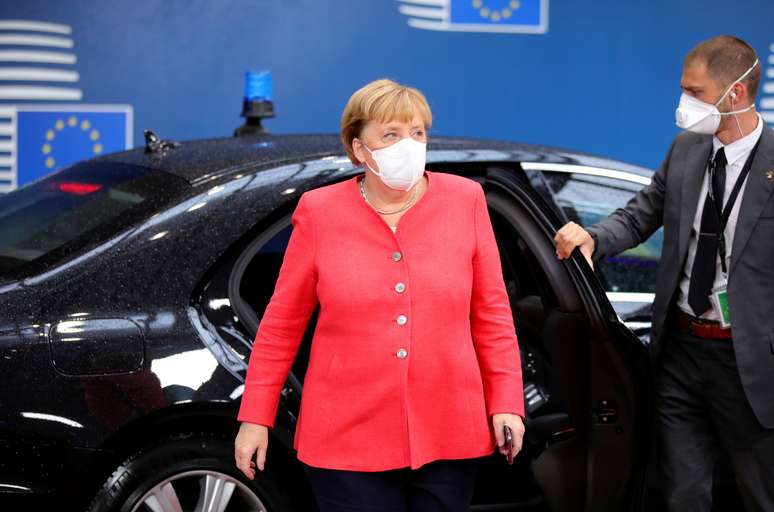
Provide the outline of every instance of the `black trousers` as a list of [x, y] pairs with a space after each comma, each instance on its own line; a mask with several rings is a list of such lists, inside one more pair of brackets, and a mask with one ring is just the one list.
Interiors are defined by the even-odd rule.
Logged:
[[712, 510], [713, 471], [717, 454], [722, 450], [729, 456], [737, 483], [747, 511], [774, 511], [774, 429], [764, 429], [755, 416], [747, 400], [741, 383], [731, 340], [713, 340], [698, 338], [674, 328], [667, 334], [657, 376], [657, 431], [659, 470], [664, 497], [669, 510], [683, 512]]
[[409, 467], [384, 471], [370, 472], [340, 470], [314, 467], [302, 463], [315, 495], [320, 512], [467, 512], [472, 498], [478, 469], [482, 458], [440, 460], [432, 461], [412, 471]]

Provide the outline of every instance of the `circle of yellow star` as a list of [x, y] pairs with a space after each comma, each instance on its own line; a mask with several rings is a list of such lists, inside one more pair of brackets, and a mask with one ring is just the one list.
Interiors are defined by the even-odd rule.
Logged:
[[[104, 150], [103, 145], [99, 142], [100, 136], [100, 132], [96, 129], [92, 129], [90, 121], [87, 118], [79, 122], [76, 116], [69, 116], [66, 122], [67, 126], [75, 128], [79, 127], [81, 131], [88, 132], [88, 136], [90, 140], [95, 142], [92, 146], [93, 155], [100, 155]], [[46, 130], [45, 135], [46, 142], [41, 147], [42, 154], [48, 155], [44, 161], [45, 166], [50, 169], [54, 168], [56, 164], [56, 159], [52, 156], [53, 148], [52, 143], [56, 137], [56, 131], [61, 131], [65, 129], [65, 121], [62, 119], [57, 119], [54, 124], [54, 129], [50, 129]]]
[[510, 0], [507, 7], [500, 9], [491, 9], [484, 4], [484, 0], [472, 0], [472, 7], [478, 9], [479, 15], [483, 18], [489, 19], [493, 22], [497, 23], [503, 19], [508, 19], [512, 16], [513, 11], [517, 10], [522, 6], [518, 0]]

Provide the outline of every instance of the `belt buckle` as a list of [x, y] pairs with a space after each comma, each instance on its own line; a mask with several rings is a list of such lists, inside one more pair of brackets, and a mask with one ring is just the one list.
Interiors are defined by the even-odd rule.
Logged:
[[689, 319], [688, 327], [688, 331], [694, 336], [702, 338], [706, 337], [703, 335], [702, 328], [706, 325], [702, 322], [692, 318], [693, 319]]
[[725, 334], [728, 328], [724, 328], [719, 324], [721, 323], [710, 320], [695, 317], [690, 319], [689, 320], [689, 330], [697, 337], [713, 339], [724, 339], [720, 334]]
[[707, 328], [710, 324], [706, 321], [698, 317], [693, 316], [683, 312], [684, 318], [686, 320], [685, 324], [685, 328], [687, 332], [694, 336], [699, 337], [704, 337], [700, 331]]

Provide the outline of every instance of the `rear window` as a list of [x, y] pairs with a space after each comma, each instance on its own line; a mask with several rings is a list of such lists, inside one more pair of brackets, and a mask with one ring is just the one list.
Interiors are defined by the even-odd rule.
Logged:
[[184, 180], [171, 174], [134, 165], [106, 162], [84, 162], [70, 167], [0, 197], [0, 280], [11, 280], [35, 274], [107, 239], [150, 215], [165, 205], [188, 185]]

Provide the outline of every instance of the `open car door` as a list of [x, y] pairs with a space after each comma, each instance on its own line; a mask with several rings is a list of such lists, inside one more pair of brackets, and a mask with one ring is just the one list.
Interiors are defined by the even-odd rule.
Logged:
[[[521, 350], [527, 418], [523, 450], [512, 467], [507, 465], [498, 453], [483, 465], [471, 510], [530, 510], [575, 511], [638, 510], [642, 504], [651, 427], [650, 371], [646, 345], [620, 321], [595, 274], [578, 251], [568, 261], [557, 260], [553, 238], [563, 221], [533, 189], [518, 165], [494, 164], [464, 165], [483, 184], [501, 255], [505, 283], [509, 294]], [[460, 164], [450, 164], [447, 168], [459, 172]], [[444, 172], [445, 165], [437, 164], [432, 167]]]

